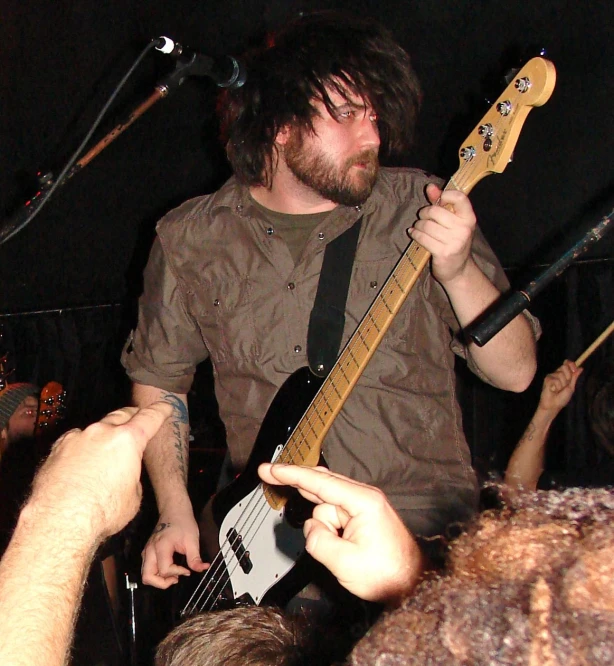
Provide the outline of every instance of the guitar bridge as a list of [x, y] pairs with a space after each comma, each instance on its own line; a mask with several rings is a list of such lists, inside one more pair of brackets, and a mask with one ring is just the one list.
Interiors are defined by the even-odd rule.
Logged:
[[232, 528], [227, 532], [226, 536], [242, 570], [246, 575], [253, 569], [253, 564], [250, 557], [250, 553], [243, 547], [242, 538], [234, 528]]

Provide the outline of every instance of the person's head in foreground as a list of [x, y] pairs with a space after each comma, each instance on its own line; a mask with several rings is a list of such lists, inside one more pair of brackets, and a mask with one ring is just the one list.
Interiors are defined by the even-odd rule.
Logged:
[[397, 666], [409, 664], [484, 665], [562, 666], [568, 664], [605, 665], [614, 663], [614, 491], [605, 489], [570, 489], [563, 491], [541, 491], [503, 498], [503, 508], [483, 513], [471, 529], [452, 545], [446, 574], [424, 581], [400, 608], [386, 615], [354, 649], [350, 662], [353, 666]]
[[330, 653], [323, 643], [317, 643], [309, 639], [310, 634], [304, 617], [290, 615], [277, 608], [262, 606], [243, 607], [194, 615], [171, 632], [158, 647], [154, 666], [217, 666], [222, 663], [228, 666], [325, 666], [332, 661], [327, 657]]

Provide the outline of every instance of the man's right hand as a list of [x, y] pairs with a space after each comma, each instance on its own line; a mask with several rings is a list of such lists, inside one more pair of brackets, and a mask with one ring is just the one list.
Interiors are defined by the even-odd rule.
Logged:
[[[162, 514], [142, 553], [143, 562], [142, 571], [142, 582], [164, 590], [178, 582], [180, 576], [189, 576], [191, 571], [202, 572], [210, 566], [203, 562], [200, 556], [199, 545], [199, 529], [190, 507], [185, 510]], [[174, 553], [184, 554], [189, 568], [178, 565], [174, 561]]]

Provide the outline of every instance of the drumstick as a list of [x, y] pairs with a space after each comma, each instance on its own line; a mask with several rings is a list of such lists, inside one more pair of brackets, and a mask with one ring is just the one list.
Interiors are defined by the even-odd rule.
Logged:
[[576, 366], [580, 367], [580, 366], [592, 353], [614, 330], [614, 320], [596, 339], [575, 361]]

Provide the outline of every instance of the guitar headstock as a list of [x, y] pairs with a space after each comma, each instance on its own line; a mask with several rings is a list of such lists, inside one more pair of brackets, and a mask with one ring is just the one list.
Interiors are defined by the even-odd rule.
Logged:
[[66, 392], [58, 382], [52, 381], [44, 386], [40, 393], [38, 417], [35, 429], [35, 434], [37, 435], [51, 428], [64, 418], [66, 408], [65, 404], [66, 400]]
[[473, 131], [468, 136], [459, 151], [460, 167], [450, 180], [449, 186], [467, 193], [484, 177], [493, 173], [501, 173], [510, 161], [519, 135], [528, 114], [532, 108], [545, 104], [551, 96], [556, 80], [556, 71], [552, 62], [541, 57], [534, 57], [514, 75], [513, 79]]

